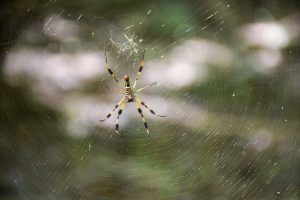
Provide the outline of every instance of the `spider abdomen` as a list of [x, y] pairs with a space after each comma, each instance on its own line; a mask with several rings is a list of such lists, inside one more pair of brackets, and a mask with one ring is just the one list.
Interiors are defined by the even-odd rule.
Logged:
[[128, 102], [133, 102], [134, 98], [133, 91], [132, 93], [132, 88], [130, 87], [125, 87], [125, 100]]
[[134, 96], [130, 94], [125, 96], [125, 100], [128, 102], [133, 102], [134, 98]]
[[133, 102], [133, 98], [129, 99], [128, 98], [128, 103]]

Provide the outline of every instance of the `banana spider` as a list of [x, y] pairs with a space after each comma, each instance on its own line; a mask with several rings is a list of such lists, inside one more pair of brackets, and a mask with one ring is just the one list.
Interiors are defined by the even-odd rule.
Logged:
[[[137, 109], [143, 121], [143, 123], [148, 135], [149, 133], [148, 125], [144, 116], [141, 107], [140, 109], [140, 105], [144, 106], [150, 113], [159, 117], [167, 117], [165, 116], [156, 114], [154, 110], [153, 110], [149, 107], [136, 95], [137, 93], [142, 91], [147, 88], [152, 86], [158, 82], [155, 82], [142, 88], [135, 90], [136, 83], [140, 76], [144, 66], [144, 61], [145, 51], [144, 49], [142, 59], [140, 63], [140, 67], [135, 79], [133, 86], [130, 85], [130, 80], [129, 76], [125, 74], [123, 78], [125, 84], [124, 88], [122, 92], [125, 96], [122, 98], [109, 114], [107, 114], [106, 118], [99, 121], [103, 122], [109, 118], [110, 118], [114, 111], [119, 107], [118, 113], [116, 121], [115, 130], [117, 134], [119, 130], [119, 122], [120, 116], [125, 105], [128, 103], [134, 102]], [[105, 60], [106, 64], [105, 65], [109, 73], [116, 82], [122, 87], [123, 87], [120, 83], [115, 74], [111, 69], [108, 63], [107, 54], [105, 51]]]

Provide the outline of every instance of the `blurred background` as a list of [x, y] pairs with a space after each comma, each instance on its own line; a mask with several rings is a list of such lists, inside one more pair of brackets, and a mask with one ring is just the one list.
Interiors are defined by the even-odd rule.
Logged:
[[[238, 199], [300, 199], [300, 48], [300, 3], [296, 0], [207, 0], [157, 0], [149, 1], [127, 0], [81, 0], [73, 1], [51, 0], [12, 0], [1, 2], [0, 21], [1, 25], [0, 60], [0, 199], [12, 200], [19, 199], [180, 199], [188, 200], [205, 199], [227, 200]], [[114, 133], [116, 113], [104, 123], [100, 123], [122, 97], [118, 91], [119, 87], [108, 74], [105, 68], [104, 52], [108, 52], [108, 60], [120, 80], [126, 72], [133, 80], [139, 66], [143, 50], [146, 49], [144, 70], [138, 83], [138, 88], [157, 81], [157, 85], [143, 91], [140, 96], [153, 110], [167, 118], [157, 118], [144, 109], [150, 132], [149, 137], [133, 103], [126, 106], [120, 119], [120, 135]]]

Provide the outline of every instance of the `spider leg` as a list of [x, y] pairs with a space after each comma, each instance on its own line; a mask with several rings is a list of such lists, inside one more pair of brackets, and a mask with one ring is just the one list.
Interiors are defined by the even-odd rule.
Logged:
[[135, 79], [133, 86], [133, 88], [135, 88], [137, 80], [138, 80], [140, 76], [144, 66], [144, 59], [145, 53], [145, 49], [144, 49], [141, 62], [140, 63], [140, 67]]
[[148, 125], [147, 124], [146, 119], [145, 119], [141, 109], [140, 106], [136, 100], [134, 100], [134, 102], [137, 108], [138, 112], [139, 112], [144, 124], [144, 126], [146, 130], [148, 135], [149, 135]]
[[119, 128], [119, 120], [121, 113], [122, 115], [122, 110], [126, 104], [128, 102], [124, 101], [121, 106], [118, 112], [118, 115], [116, 121], [115, 130], [118, 135], [119, 131], [118, 133]]
[[119, 84], [120, 84], [117, 78], [116, 77], [114, 72], [112, 71], [108, 62], [107, 56], [107, 52], [105, 50], [105, 65], [109, 73], [115, 81]]
[[115, 104], [115, 106], [111, 112], [107, 115], [105, 119], [99, 121], [103, 122], [109, 118], [112, 114], [121, 104], [124, 100], [124, 98], [122, 98], [116, 106]]
[[151, 84], [137, 90], [135, 93], [139, 92], [143, 90], [156, 84], [158, 82], [155, 82]]
[[166, 115], [159, 115], [155, 113], [155, 111], [150, 108], [142, 101], [141, 100], [140, 98], [136, 96], [137, 97], [135, 97], [138, 102], [142, 105], [151, 113], [156, 116], [161, 117], [166, 117]]

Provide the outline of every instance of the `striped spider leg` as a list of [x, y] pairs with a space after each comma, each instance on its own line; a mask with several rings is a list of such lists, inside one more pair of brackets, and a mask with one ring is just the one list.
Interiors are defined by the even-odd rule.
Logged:
[[155, 111], [150, 108], [142, 101], [141, 100], [139, 97], [135, 96], [134, 101], [134, 102], [141, 117], [143, 121], [145, 129], [146, 129], [148, 136], [149, 134], [149, 132], [148, 125], [142, 111], [140, 107], [140, 105], [142, 105], [154, 115], [160, 117], [167, 117], [164, 115], [159, 115], [155, 113]]
[[166, 115], [160, 115], [156, 114], [154, 110], [149, 107], [148, 108], [148, 104], [147, 106], [137, 95], [135, 98], [137, 102], [143, 106], [151, 113], [156, 116], [161, 117], [166, 117]]
[[[149, 87], [153, 86], [156, 82], [139, 89], [135, 90], [136, 83], [140, 76], [144, 65], [144, 56], [145, 52], [144, 50], [143, 55], [143, 56], [138, 73], [137, 74], [134, 83], [133, 87], [130, 84], [129, 76], [125, 74], [123, 78], [124, 82], [124, 86], [122, 92], [125, 95], [118, 103], [109, 114], [107, 114], [106, 118], [99, 121], [103, 122], [109, 118], [110, 118], [114, 111], [119, 107], [118, 113], [116, 121], [115, 129], [116, 133], [119, 133], [119, 124], [120, 116], [122, 113], [122, 111], [126, 104], [129, 103], [134, 102], [135, 105], [143, 121], [145, 129], [149, 135], [148, 125], [144, 116], [142, 110], [140, 106], [144, 106], [149, 112], [156, 116], [161, 117], [167, 117], [165, 116], [156, 114], [155, 111], [150, 108], [137, 96], [136, 97], [136, 93], [140, 92]], [[111, 69], [107, 61], [107, 57], [105, 52], [105, 55], [106, 67], [109, 73], [116, 82], [121, 86], [122, 86]]]
[[123, 103], [125, 99], [125, 97], [123, 97], [119, 102], [117, 105], [116, 104], [112, 111], [108, 114], [107, 114], [106, 118], [105, 118], [102, 120], [99, 121], [103, 122], [109, 118], [110, 118], [114, 111], [122, 104], [123, 104]]
[[108, 62], [107, 53], [105, 50], [105, 66], [111, 76], [121, 88], [122, 86], [119, 81], [116, 77], [115, 73], [114, 73], [110, 67], [109, 63]]
[[137, 81], [139, 78], [142, 72], [144, 65], [145, 50], [146, 49], [144, 49], [141, 62], [140, 61], [140, 65], [139, 70], [137, 74], [133, 85], [133, 90], [135, 88]]
[[122, 111], [124, 107], [127, 103], [127, 101], [124, 101], [121, 106], [118, 112], [118, 115], [116, 121], [115, 130], [118, 135], [119, 131], [118, 133], [119, 128], [119, 120], [120, 116], [122, 113]]

